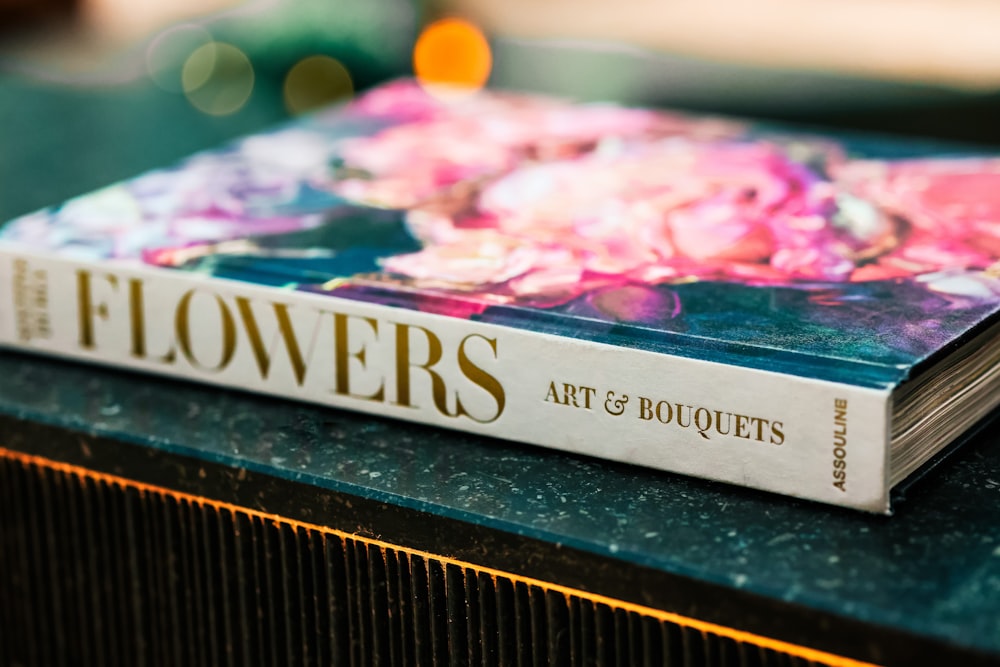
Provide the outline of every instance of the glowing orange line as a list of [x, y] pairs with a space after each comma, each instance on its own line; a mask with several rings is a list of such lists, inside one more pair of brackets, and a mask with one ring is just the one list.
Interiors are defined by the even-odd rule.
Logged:
[[140, 492], [171, 496], [175, 499], [226, 510], [289, 526], [368, 543], [382, 550], [388, 548], [415, 556], [485, 573], [493, 578], [502, 577], [512, 581], [585, 599], [629, 612], [633, 612], [682, 626], [754, 645], [836, 667], [877, 667], [872, 663], [865, 662], [752, 633], [609, 597], [479, 565], [432, 553], [273, 514], [193, 494], [185, 493], [92, 470], [82, 467], [0, 447], [0, 456], [15, 460], [26, 466], [42, 467], [124, 488], [131, 488]]

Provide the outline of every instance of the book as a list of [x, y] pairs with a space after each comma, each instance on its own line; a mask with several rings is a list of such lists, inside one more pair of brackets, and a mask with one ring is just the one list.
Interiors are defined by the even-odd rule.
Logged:
[[0, 227], [0, 345], [328, 405], [667, 470], [872, 512], [890, 512], [890, 492], [991, 413], [1000, 399], [1000, 158], [914, 144], [803, 135], [734, 120], [502, 92], [444, 94], [397, 80], [352, 101], [15, 220]]

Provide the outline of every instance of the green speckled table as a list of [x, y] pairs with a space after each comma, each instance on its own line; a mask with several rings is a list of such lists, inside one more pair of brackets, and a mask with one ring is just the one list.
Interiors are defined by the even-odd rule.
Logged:
[[[154, 378], [0, 352], [0, 446], [8, 461], [0, 498], [0, 622], [27, 637], [52, 637], [27, 647], [0, 631], [0, 655], [12, 662], [57, 662], [77, 654], [130, 665], [138, 655], [154, 664], [346, 660], [412, 663], [447, 656], [451, 662], [544, 662], [563, 655], [610, 664], [680, 656], [688, 664], [845, 664], [848, 659], [890, 664], [1000, 662], [1000, 428], [990, 425], [908, 491], [892, 518], [870, 516], [675, 476], [407, 424]], [[0, 80], [0, 218], [6, 218], [132, 174], [281, 118], [282, 111], [263, 81], [257, 98], [234, 118], [200, 116], [181, 98], [141, 85], [98, 91], [51, 88], [10, 77]], [[370, 597], [355, 603], [382, 609], [382, 616], [320, 614], [327, 592], [346, 581], [345, 596], [361, 567]], [[346, 568], [338, 577], [320, 572], [317, 526], [346, 541]], [[98, 618], [98, 639], [79, 636], [59, 624], [67, 619]], [[342, 618], [347, 639], [321, 646], [314, 639], [337, 631], [331, 618]], [[722, 637], [721, 643], [692, 644], [685, 634], [692, 629]], [[172, 550], [187, 559], [155, 566], [140, 561]], [[393, 603], [392, 590], [416, 590], [419, 583], [431, 592]], [[247, 603], [255, 595], [254, 614], [227, 615], [223, 609]], [[440, 582], [413, 559], [443, 562]], [[268, 543], [266, 517], [289, 521]], [[92, 580], [102, 573], [126, 587], [123, 593]], [[148, 504], [154, 493], [167, 493], [163, 513]], [[159, 594], [171, 600], [170, 613], [155, 611]], [[413, 624], [397, 627], [394, 603]], [[66, 609], [71, 600], [86, 600], [86, 609]], [[264, 626], [279, 639], [254, 634]], [[218, 514], [196, 518], [207, 505]]]
[[0, 447], [219, 500], [471, 563], [860, 659], [900, 665], [921, 657], [941, 659], [954, 652], [1000, 659], [1000, 441], [996, 428], [985, 431], [915, 487], [892, 518], [869, 516], [714, 484], [412, 425], [168, 381], [4, 353], [0, 358]]

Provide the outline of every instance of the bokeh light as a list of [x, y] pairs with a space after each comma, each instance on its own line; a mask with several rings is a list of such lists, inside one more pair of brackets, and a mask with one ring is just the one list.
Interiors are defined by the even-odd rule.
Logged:
[[248, 100], [252, 92], [254, 84], [254, 71], [248, 57], [237, 47], [221, 42], [212, 42], [196, 48], [185, 61], [181, 75], [183, 91], [192, 105], [204, 113], [221, 116], [232, 114], [240, 110]]
[[211, 34], [204, 27], [194, 24], [182, 24], [167, 29], [151, 40], [146, 49], [146, 69], [152, 81], [163, 90], [174, 93], [182, 93], [183, 89], [181, 72], [187, 57], [200, 47], [210, 44], [213, 40]]
[[293, 114], [300, 114], [339, 100], [347, 100], [353, 93], [353, 84], [350, 74], [345, 66], [336, 59], [322, 55], [315, 55], [303, 59], [290, 69], [284, 81], [283, 92], [286, 109]]
[[461, 19], [449, 18], [432, 23], [423, 30], [416, 43], [413, 56], [414, 71], [418, 81], [426, 87], [442, 87], [454, 89], [479, 89], [487, 82], [492, 66], [492, 56], [488, 42], [482, 32], [474, 25]]

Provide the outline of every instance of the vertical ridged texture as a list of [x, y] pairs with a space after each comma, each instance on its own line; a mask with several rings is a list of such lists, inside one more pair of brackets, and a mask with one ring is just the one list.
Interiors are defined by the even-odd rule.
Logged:
[[791, 666], [817, 664], [788, 653], [729, 638], [586, 597], [367, 541], [165, 492], [130, 486], [9, 458], [0, 460], [0, 665], [94, 664], [99, 665], [424, 665], [436, 664], [571, 665]]

